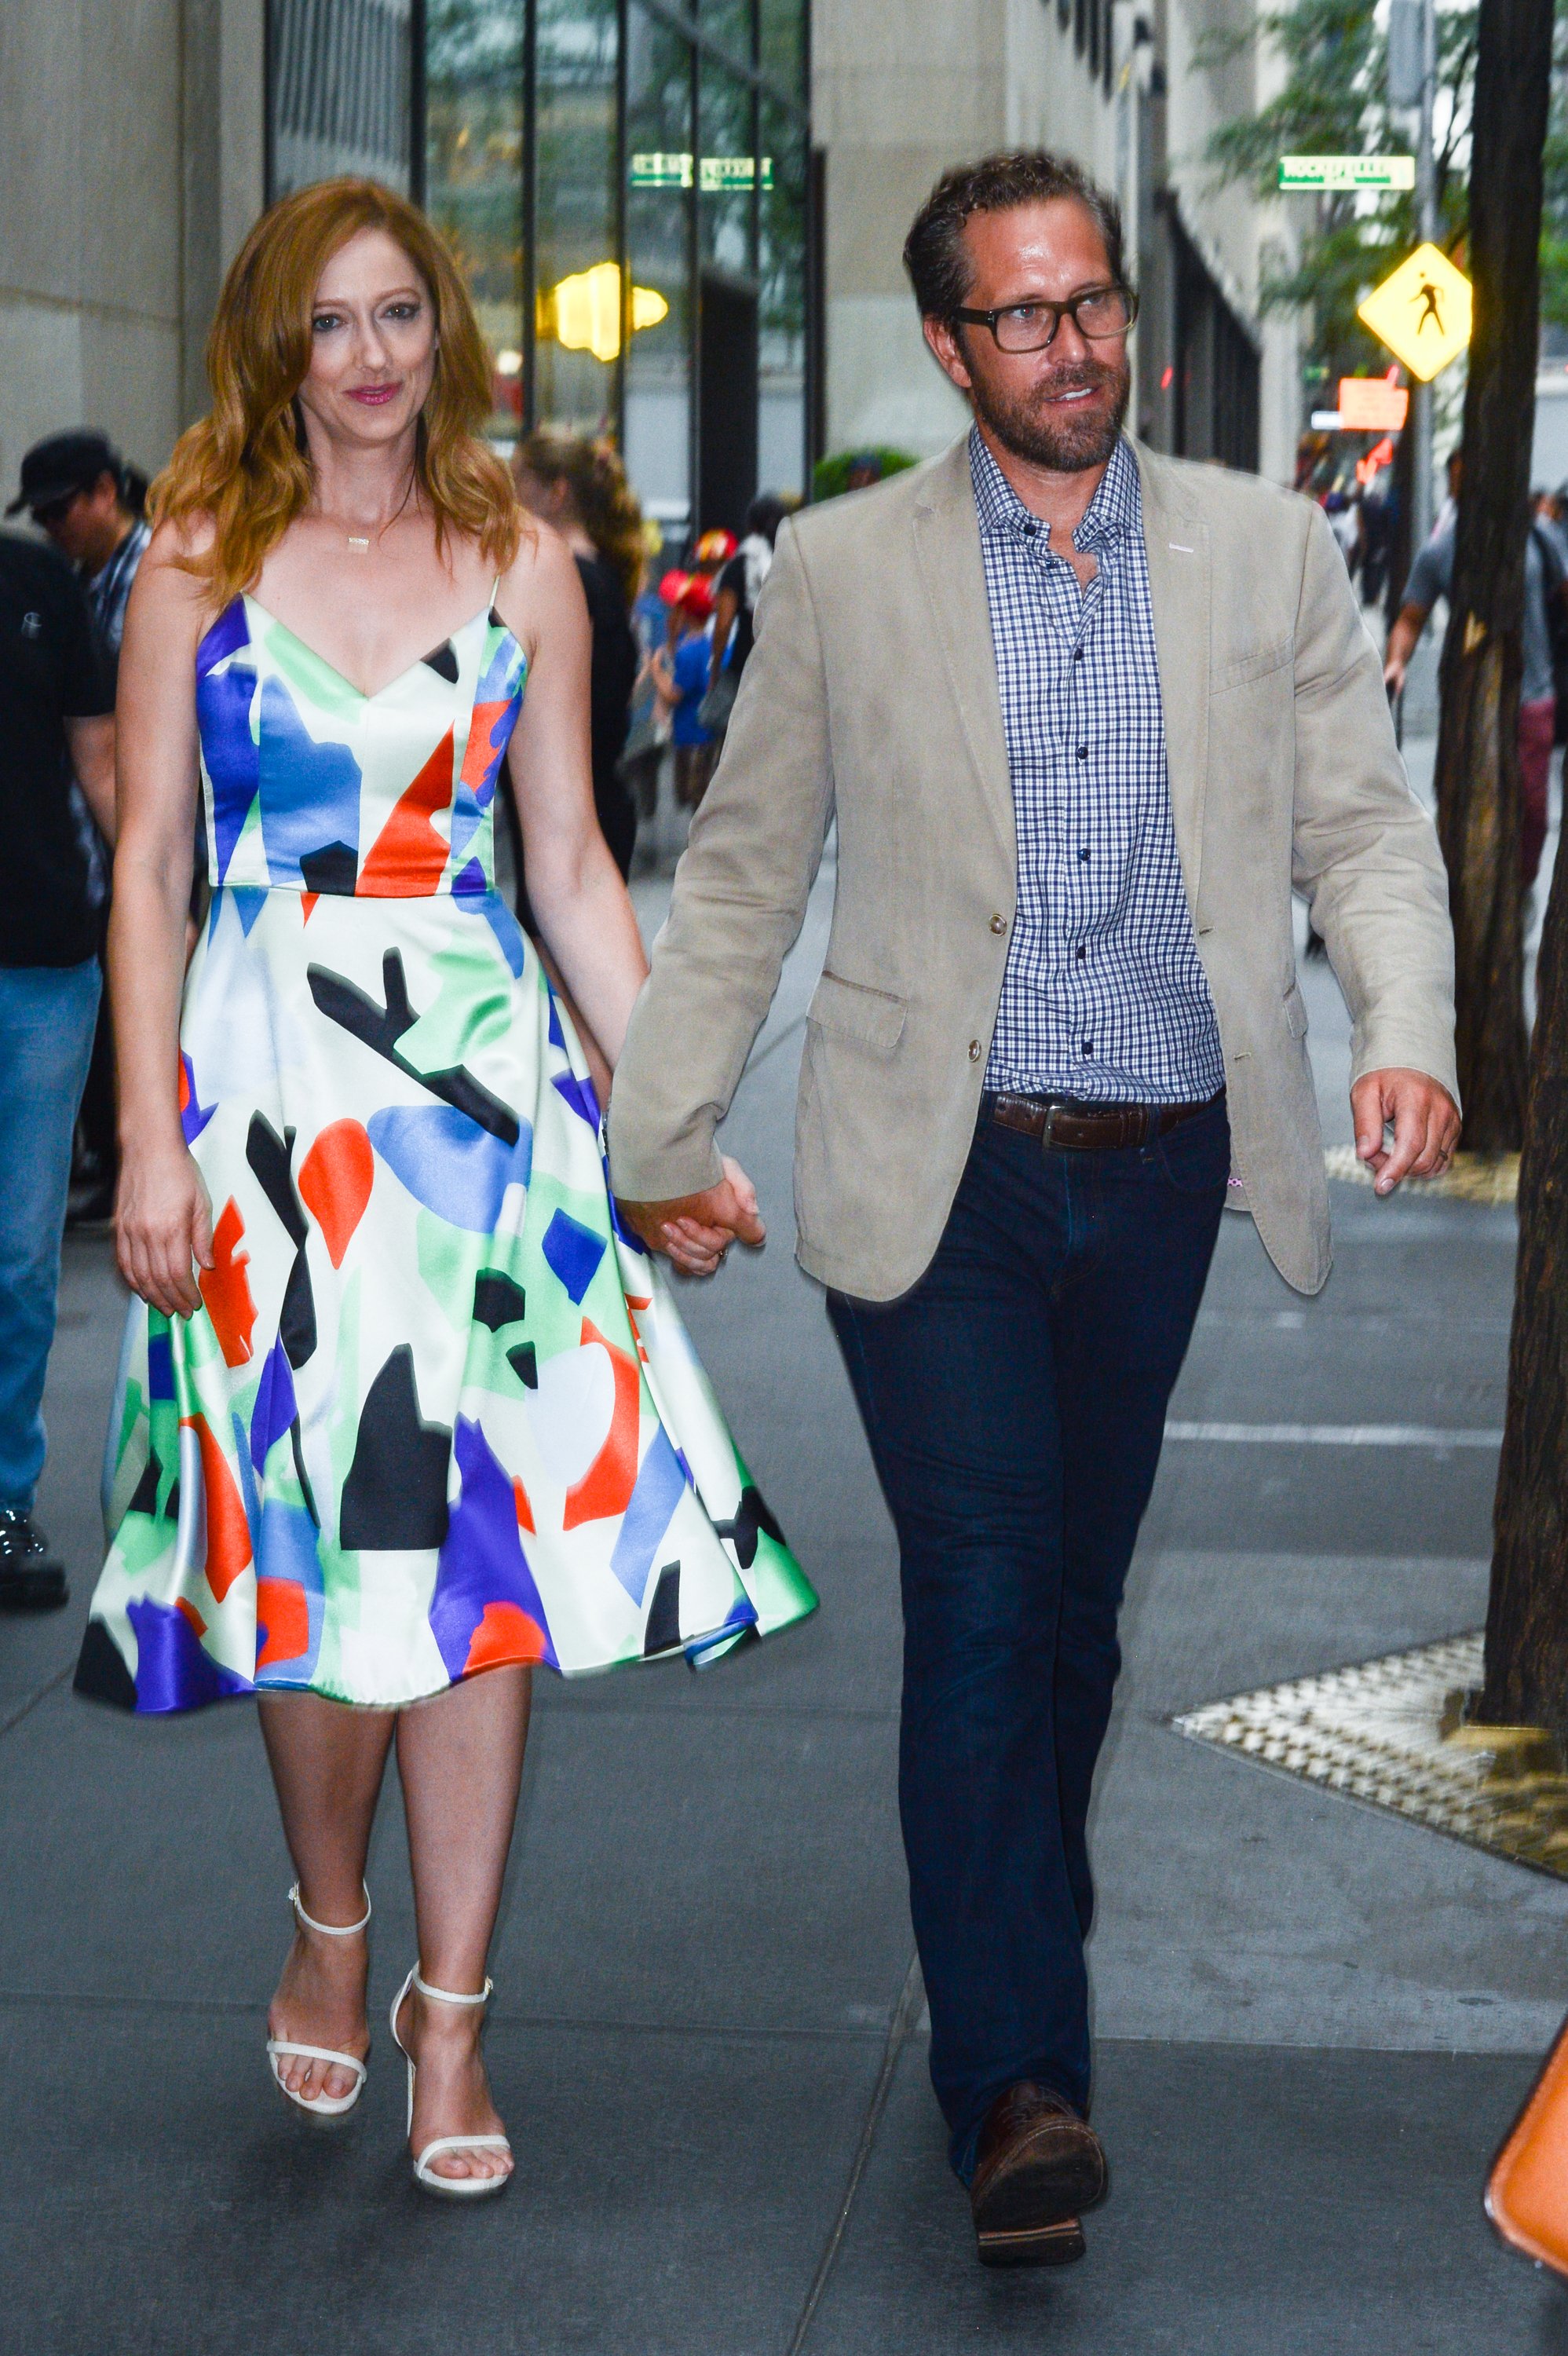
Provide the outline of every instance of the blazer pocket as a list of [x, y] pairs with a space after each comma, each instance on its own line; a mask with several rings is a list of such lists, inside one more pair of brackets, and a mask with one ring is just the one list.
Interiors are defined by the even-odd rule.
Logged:
[[1293, 659], [1294, 638], [1288, 637], [1252, 653], [1214, 668], [1213, 692], [1219, 693], [1251, 683], [1277, 670]]
[[808, 1012], [808, 1020], [828, 1036], [848, 1041], [880, 1057], [891, 1057], [898, 1045], [905, 1025], [908, 1003], [903, 999], [845, 980], [826, 969], [821, 976]]
[[1287, 1029], [1291, 1037], [1297, 1040], [1304, 1038], [1308, 1031], [1308, 1014], [1299, 985], [1293, 981], [1285, 996], [1284, 1004]]

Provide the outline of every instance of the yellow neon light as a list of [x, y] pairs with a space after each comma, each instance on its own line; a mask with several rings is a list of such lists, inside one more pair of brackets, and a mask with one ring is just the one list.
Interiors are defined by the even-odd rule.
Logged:
[[[539, 333], [544, 337], [551, 337], [567, 349], [586, 349], [603, 363], [613, 362], [621, 350], [622, 288], [621, 273], [613, 262], [605, 262], [563, 279], [540, 300]], [[668, 316], [669, 303], [657, 290], [634, 285], [631, 290], [630, 324], [633, 334], [655, 327]]]

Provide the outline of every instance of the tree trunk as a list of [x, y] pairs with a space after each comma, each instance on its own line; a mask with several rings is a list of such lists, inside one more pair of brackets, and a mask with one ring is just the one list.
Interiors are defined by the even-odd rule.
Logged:
[[1522, 1138], [1526, 1074], [1518, 861], [1520, 799], [1517, 734], [1523, 590], [1538, 339], [1538, 256], [1552, 31], [1552, 0], [1480, 0], [1473, 117], [1469, 252], [1474, 286], [1474, 318], [1463, 434], [1464, 463], [1450, 614], [1441, 668], [1442, 714], [1437, 762], [1438, 828], [1448, 872], [1456, 957], [1457, 1057], [1467, 1146], [1486, 1151], [1519, 1150]]
[[[1509, 1145], [1521, 1025], [1517, 854], [1518, 776], [1515, 734], [1537, 336], [1537, 253], [1552, 36], [1551, 0], [1481, 0], [1471, 207], [1477, 322], [1465, 417], [1465, 463], [1452, 616], [1445, 652], [1444, 778], [1448, 817], [1444, 835], [1461, 958], [1461, 1034], [1467, 1037], [1469, 1087], [1483, 1089], [1481, 1135], [1467, 1103], [1468, 1142]], [[1568, 1739], [1568, 862], [1555, 869], [1541, 948], [1519, 1198], [1520, 1233], [1504, 1442], [1498, 1487], [1481, 1717], [1490, 1722], [1545, 1725]]]

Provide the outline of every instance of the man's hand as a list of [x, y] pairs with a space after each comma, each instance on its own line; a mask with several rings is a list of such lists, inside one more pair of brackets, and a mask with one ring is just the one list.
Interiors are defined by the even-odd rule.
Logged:
[[667, 1256], [682, 1273], [708, 1277], [715, 1272], [732, 1241], [760, 1247], [766, 1237], [754, 1188], [739, 1163], [724, 1156], [722, 1179], [714, 1185], [695, 1194], [657, 1202], [618, 1202], [621, 1219], [653, 1251]]
[[[1350, 1088], [1358, 1156], [1371, 1166], [1377, 1194], [1388, 1196], [1403, 1178], [1438, 1175], [1448, 1166], [1461, 1129], [1458, 1109], [1445, 1089], [1432, 1076], [1411, 1069], [1391, 1068], [1367, 1074]], [[1384, 1128], [1391, 1121], [1395, 1132], [1392, 1148], [1384, 1145]]]

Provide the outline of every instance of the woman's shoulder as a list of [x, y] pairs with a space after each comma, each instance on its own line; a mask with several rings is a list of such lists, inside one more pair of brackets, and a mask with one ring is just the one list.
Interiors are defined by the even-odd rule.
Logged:
[[560, 609], [560, 599], [577, 600], [579, 612], [586, 594], [579, 564], [563, 537], [544, 520], [530, 517], [513, 561], [498, 581], [495, 599], [496, 611], [523, 644], [537, 639], [541, 624]]

